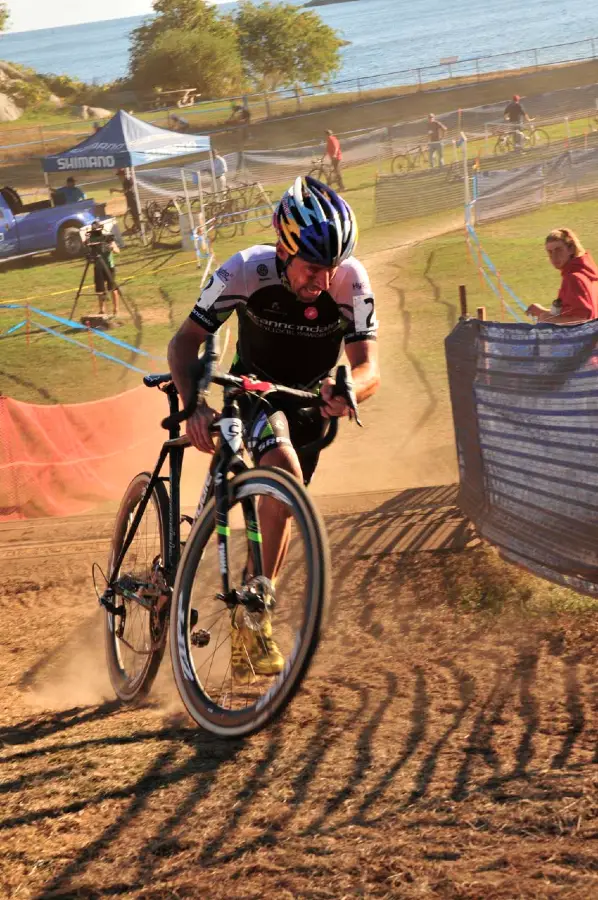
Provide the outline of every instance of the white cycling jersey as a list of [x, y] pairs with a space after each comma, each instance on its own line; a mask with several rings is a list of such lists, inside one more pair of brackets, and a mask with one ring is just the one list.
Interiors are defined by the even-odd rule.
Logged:
[[273, 245], [257, 245], [236, 254], [221, 266], [207, 284], [189, 317], [210, 333], [214, 333], [234, 310], [238, 313], [239, 323], [235, 371], [244, 371], [288, 386], [309, 387], [327, 375], [339, 358], [344, 343], [376, 339], [378, 325], [375, 312], [374, 297], [365, 267], [353, 256], [340, 264], [328, 290], [322, 292], [313, 302], [305, 303], [285, 287], [282, 278], [282, 266]]

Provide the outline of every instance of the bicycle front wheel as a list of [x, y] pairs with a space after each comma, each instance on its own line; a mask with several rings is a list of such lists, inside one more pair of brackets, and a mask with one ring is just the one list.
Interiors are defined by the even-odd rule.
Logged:
[[[279, 716], [299, 688], [318, 644], [329, 596], [329, 570], [328, 545], [322, 521], [303, 487], [294, 477], [279, 469], [255, 468], [236, 476], [229, 484], [228, 570], [231, 590], [225, 599], [222, 594], [220, 567], [222, 550], [215, 532], [215, 505], [212, 499], [192, 529], [177, 574], [170, 628], [170, 649], [175, 680], [184, 705], [197, 724], [219, 737], [236, 738], [257, 732]], [[247, 574], [248, 565], [255, 574], [267, 552], [260, 529], [263, 504], [269, 504], [270, 510], [291, 522], [287, 558], [275, 585], [275, 604], [264, 613], [253, 610], [247, 602], [247, 585], [252, 583], [252, 576]]]
[[[118, 593], [113, 602], [120, 611], [117, 615], [106, 610], [104, 628], [107, 664], [110, 678], [114, 691], [123, 702], [130, 703], [144, 698], [149, 692], [158, 671], [165, 648], [168, 587], [164, 568], [168, 515], [168, 495], [163, 484], [159, 481], [154, 487], [142, 517], [115, 578], [120, 587], [126, 585], [127, 597]], [[108, 567], [109, 574], [122, 548], [136, 511], [146, 493], [151, 477], [149, 473], [143, 472], [136, 476], [127, 488], [117, 515]]]
[[391, 160], [391, 172], [394, 174], [402, 174], [406, 172], [411, 168], [411, 164], [409, 156], [406, 154], [399, 154]]

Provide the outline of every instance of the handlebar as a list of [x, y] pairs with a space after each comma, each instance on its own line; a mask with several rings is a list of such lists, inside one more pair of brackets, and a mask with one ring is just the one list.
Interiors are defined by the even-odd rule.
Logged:
[[[323, 406], [324, 402], [320, 394], [260, 380], [252, 376], [239, 376], [216, 371], [219, 358], [219, 343], [216, 335], [208, 335], [205, 342], [205, 352], [195, 363], [191, 375], [195, 385], [190, 401], [182, 410], [167, 417], [161, 423], [163, 428], [170, 429], [187, 419], [195, 412], [199, 401], [204, 399], [211, 383], [243, 393], [252, 393], [264, 397], [279, 394], [294, 402], [298, 408], [315, 408]], [[343, 396], [349, 407], [349, 418], [355, 420], [360, 427], [362, 426], [358, 413], [357, 402], [350, 373], [346, 366], [338, 366], [333, 396]], [[149, 386], [155, 386], [170, 381], [170, 375], [158, 376], [149, 375], [144, 378], [144, 383]], [[323, 445], [319, 441], [315, 442], [320, 447], [332, 442], [336, 433], [336, 426], [329, 442]], [[333, 419], [331, 425], [323, 441], [331, 433]]]

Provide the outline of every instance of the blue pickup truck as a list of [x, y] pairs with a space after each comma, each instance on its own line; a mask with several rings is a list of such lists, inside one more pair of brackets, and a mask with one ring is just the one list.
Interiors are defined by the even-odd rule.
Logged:
[[98, 204], [92, 199], [53, 207], [49, 200], [24, 205], [17, 191], [10, 187], [2, 187], [0, 191], [0, 261], [54, 250], [59, 257], [68, 259], [79, 256], [82, 252], [82, 239], [80, 230], [90, 226], [94, 219], [101, 219], [109, 231], [114, 220], [105, 215], [105, 204]]

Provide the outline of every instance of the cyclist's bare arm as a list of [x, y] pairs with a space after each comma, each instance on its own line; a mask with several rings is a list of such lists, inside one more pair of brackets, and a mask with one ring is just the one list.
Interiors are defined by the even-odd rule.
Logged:
[[[185, 405], [190, 401], [193, 388], [193, 383], [189, 374], [194, 363], [197, 359], [199, 349], [206, 339], [209, 332], [191, 319], [186, 319], [169, 343], [167, 356], [174, 382]], [[187, 421], [186, 431], [193, 445], [202, 452], [214, 453], [214, 444], [209, 428], [217, 412], [205, 404], [201, 404]]]
[[[350, 363], [355, 394], [359, 404], [374, 394], [380, 385], [380, 375], [377, 345], [375, 341], [366, 340], [353, 342], [345, 347], [345, 352]], [[332, 398], [333, 379], [329, 378], [322, 383], [321, 394], [324, 400], [328, 401], [322, 411], [324, 417], [335, 416], [343, 416], [348, 414], [348, 407], [344, 398]]]

